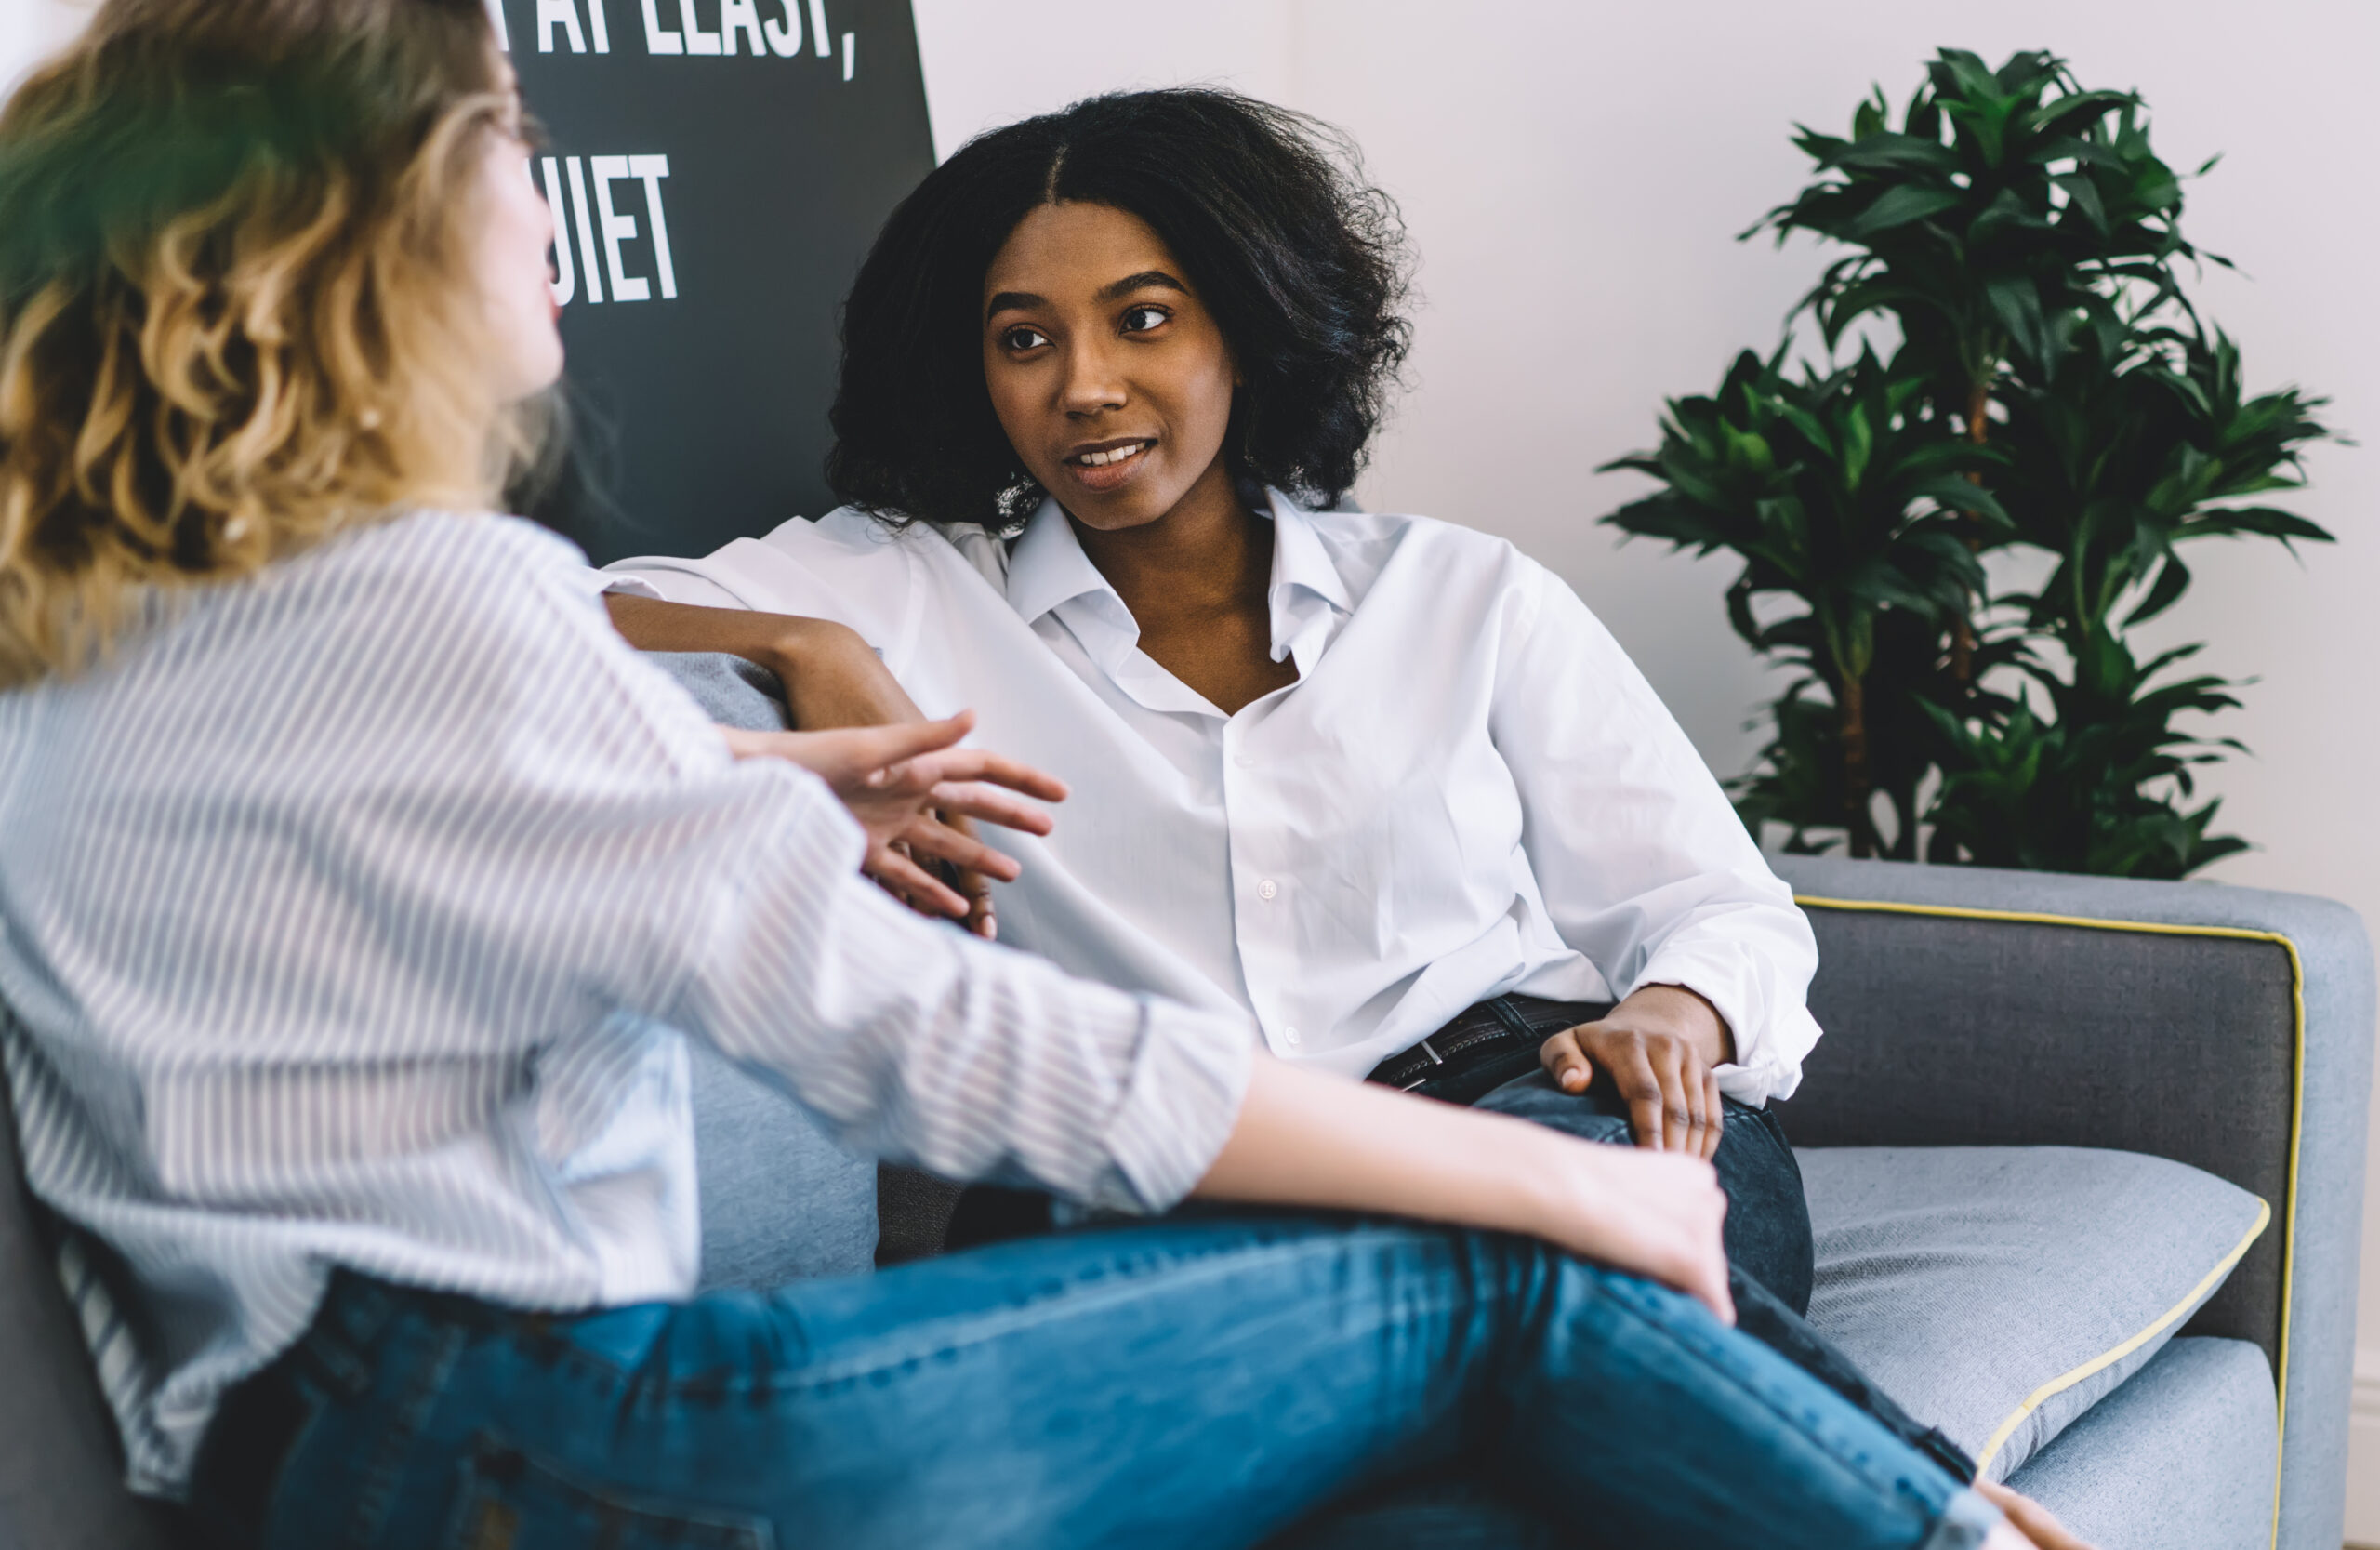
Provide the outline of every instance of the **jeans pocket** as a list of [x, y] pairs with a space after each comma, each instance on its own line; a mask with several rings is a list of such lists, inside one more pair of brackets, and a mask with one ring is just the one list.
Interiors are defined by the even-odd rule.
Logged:
[[483, 1433], [463, 1464], [456, 1504], [443, 1543], [444, 1550], [775, 1550], [775, 1535], [769, 1520], [727, 1510], [660, 1500], [575, 1476], [491, 1433]]

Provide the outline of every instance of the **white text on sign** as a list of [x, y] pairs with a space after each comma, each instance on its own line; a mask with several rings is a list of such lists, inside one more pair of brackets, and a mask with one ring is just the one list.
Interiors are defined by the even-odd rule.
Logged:
[[[673, 0], [638, 0], [648, 55], [728, 58], [746, 51], [752, 57], [792, 58], [803, 50], [805, 9], [812, 52], [823, 60], [837, 52], [823, 0], [716, 0], [716, 24], [705, 28], [702, 11], [710, 0], [674, 0], [674, 27], [667, 24], [662, 12]], [[611, 52], [606, 0], [535, 0], [536, 51], [554, 54], [560, 45], [574, 54]], [[841, 79], [853, 80], [855, 68], [855, 34], [847, 31], [840, 35]], [[488, 0], [502, 47], [509, 48], [500, 0]]]
[[[621, 303], [651, 299], [656, 284], [661, 299], [675, 299], [679, 295], [661, 186], [670, 172], [667, 154], [542, 157], [542, 183], [555, 223], [553, 295], [558, 304], [567, 305], [579, 296], [583, 277], [585, 300], [593, 305], [608, 298]], [[651, 278], [630, 273], [621, 248], [641, 235], [637, 217], [615, 203], [615, 185], [621, 182], [641, 183], [654, 273]]]

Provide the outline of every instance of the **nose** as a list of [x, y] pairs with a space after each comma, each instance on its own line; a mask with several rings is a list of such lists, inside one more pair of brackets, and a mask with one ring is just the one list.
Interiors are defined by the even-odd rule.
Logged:
[[1087, 417], [1124, 406], [1129, 397], [1115, 352], [1114, 341], [1103, 337], [1100, 330], [1076, 330], [1065, 355], [1065, 372], [1060, 387], [1060, 407], [1070, 416]]

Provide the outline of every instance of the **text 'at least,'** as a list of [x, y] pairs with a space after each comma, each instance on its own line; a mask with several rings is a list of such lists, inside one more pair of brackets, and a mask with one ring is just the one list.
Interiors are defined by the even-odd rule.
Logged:
[[[803, 57], [806, 32], [811, 57], [831, 60], [840, 52], [842, 80], [853, 79], [856, 60], [856, 34], [845, 30], [838, 41], [829, 25], [825, 0], [638, 0], [647, 56], [690, 58], [734, 58], [744, 52], [755, 59]], [[608, 55], [612, 50], [608, 0], [534, 0], [536, 52]], [[501, 0], [488, 0], [501, 45], [509, 52], [510, 43]], [[662, 10], [666, 5], [675, 12], [667, 23]]]

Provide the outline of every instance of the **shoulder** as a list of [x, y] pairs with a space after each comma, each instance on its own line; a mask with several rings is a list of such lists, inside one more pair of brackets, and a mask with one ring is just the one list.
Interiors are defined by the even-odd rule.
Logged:
[[1373, 551], [1456, 566], [1467, 573], [1525, 569], [1532, 563], [1510, 540], [1460, 523], [1414, 513], [1329, 510], [1305, 513], [1319, 538], [1333, 550]]
[[[290, 594], [337, 591], [356, 602], [407, 603], [436, 597], [468, 596], [490, 601], [525, 595], [558, 584], [584, 595], [585, 555], [574, 544], [522, 519], [481, 512], [419, 509], [344, 532], [270, 569], [257, 579], [265, 590]], [[357, 616], [364, 618], [381, 610], [359, 606]]]
[[[416, 510], [346, 533], [267, 572], [245, 610], [257, 627], [211, 630], [211, 638], [257, 654], [314, 664], [289, 669], [320, 693], [383, 698], [403, 691], [411, 714], [442, 722], [541, 712], [582, 713], [588, 700], [619, 700], [618, 680], [635, 677], [634, 655], [613, 629], [602, 603], [586, 584], [585, 556], [575, 545], [522, 519], [479, 512]], [[625, 698], [649, 698], [638, 685]]]
[[1346, 511], [1306, 512], [1306, 519], [1355, 598], [1365, 600], [1383, 578], [1404, 583], [1391, 590], [1400, 596], [1415, 590], [1431, 597], [1434, 611], [1489, 610], [1509, 613], [1516, 606], [1533, 614], [1538, 593], [1550, 573], [1505, 538], [1454, 523], [1413, 513]]
[[913, 562], [938, 568], [959, 564], [1001, 582], [1005, 577], [1008, 545], [981, 525], [892, 522], [851, 507], [841, 507], [816, 519], [795, 519], [772, 531], [761, 542], [787, 554], [814, 563], [891, 572]]

